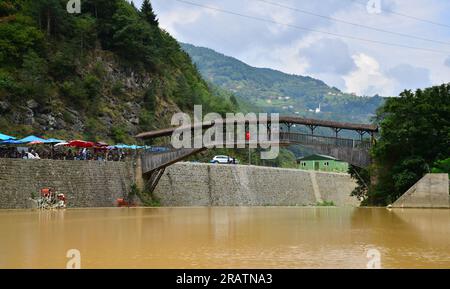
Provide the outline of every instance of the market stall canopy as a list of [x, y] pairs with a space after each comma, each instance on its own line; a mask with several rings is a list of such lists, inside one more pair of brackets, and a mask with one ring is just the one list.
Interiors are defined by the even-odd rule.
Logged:
[[19, 144], [21, 144], [16, 141], [18, 140], [11, 139], [9, 140], [1, 141], [0, 144], [5, 145]]
[[17, 139], [15, 138], [11, 136], [10, 136], [0, 133], [0, 141], [13, 140]]
[[115, 147], [118, 149], [130, 149], [134, 150], [143, 148], [143, 147], [135, 145], [134, 145], [119, 144], [114, 146]]
[[73, 147], [84, 148], [91, 148], [95, 146], [95, 144], [94, 142], [90, 142], [81, 140], [72, 140], [74, 141], [70, 141], [67, 146]]
[[108, 147], [108, 144], [104, 142], [96, 142], [95, 145], [95, 147], [102, 148]]
[[3, 144], [19, 145], [24, 144], [32, 145], [41, 144], [56, 144], [65, 142], [64, 140], [60, 140], [52, 138], [48, 139], [45, 139], [34, 136], [29, 136], [25, 138], [21, 139], [18, 140], [13, 137], [11, 137], [4, 135], [0, 134], [0, 140], [2, 140], [3, 136], [8, 137], [10, 138], [0, 142]]
[[48, 139], [44, 142], [49, 144], [53, 144], [68, 143], [65, 140], [61, 140], [52, 138]]
[[35, 136], [29, 136], [22, 139], [16, 140], [8, 140], [1, 143], [4, 144], [14, 144], [16, 145], [34, 143], [45, 143], [46, 140]]

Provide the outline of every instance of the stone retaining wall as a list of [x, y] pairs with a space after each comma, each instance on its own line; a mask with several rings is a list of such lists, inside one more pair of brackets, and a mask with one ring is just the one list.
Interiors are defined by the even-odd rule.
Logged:
[[178, 163], [168, 168], [156, 189], [155, 196], [160, 199], [163, 206], [295, 206], [314, 205], [322, 201], [332, 201], [339, 206], [357, 206], [360, 202], [355, 198], [349, 196], [357, 184], [346, 174], [303, 171], [296, 169], [284, 169], [249, 166], [196, 164], [192, 163]]
[[[155, 191], [155, 196], [159, 198], [163, 206], [292, 206], [314, 205], [321, 201], [333, 201], [337, 206], [358, 205], [358, 201], [354, 198], [348, 197], [357, 184], [346, 174], [312, 172], [293, 169], [281, 169], [250, 166], [212, 165], [206, 164], [178, 163], [167, 169]], [[38, 193], [41, 188], [52, 187], [66, 195], [69, 207], [113, 207], [117, 198], [121, 198], [129, 192], [131, 185], [139, 180], [136, 176], [141, 167], [130, 162], [71, 161], [4, 159], [0, 159], [0, 209], [18, 209], [30, 207], [29, 199], [33, 193]]]
[[124, 196], [130, 189], [131, 185], [134, 181], [134, 167], [132, 163], [124, 162], [78, 161], [36, 160], [8, 159], [0, 159], [0, 209], [7, 209], [26, 208], [31, 204], [28, 200], [33, 193], [37, 193], [42, 188], [51, 187], [66, 195], [69, 207], [107, 207], [114, 206], [116, 199]]

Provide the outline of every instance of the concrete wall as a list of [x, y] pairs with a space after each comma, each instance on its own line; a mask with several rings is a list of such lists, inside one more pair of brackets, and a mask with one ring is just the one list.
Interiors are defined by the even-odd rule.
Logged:
[[105, 207], [114, 206], [115, 200], [125, 195], [129, 190], [131, 185], [134, 181], [135, 172], [133, 164], [122, 162], [78, 161], [29, 160], [13, 159], [0, 159], [0, 209], [26, 208], [30, 205], [28, 200], [33, 192], [36, 193], [42, 188], [49, 187], [54, 187], [57, 191], [65, 194], [67, 198], [69, 207]]
[[262, 206], [271, 205], [278, 206], [313, 205], [323, 200], [332, 201], [339, 206], [356, 206], [360, 203], [356, 199], [349, 196], [352, 190], [356, 187], [356, 183], [346, 174], [305, 171], [294, 169], [287, 169], [267, 168], [251, 166], [211, 165], [206, 164], [178, 163], [168, 168], [156, 189], [155, 196], [159, 198], [163, 206]]
[[448, 174], [427, 174], [412, 187], [391, 206], [395, 208], [450, 208], [449, 181]]

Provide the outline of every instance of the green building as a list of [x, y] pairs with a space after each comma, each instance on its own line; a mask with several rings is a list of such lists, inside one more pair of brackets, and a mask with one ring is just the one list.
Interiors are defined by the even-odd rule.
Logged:
[[348, 171], [349, 165], [347, 162], [341, 161], [329, 156], [323, 155], [316, 154], [300, 158], [297, 161], [299, 169], [306, 170], [326, 171], [330, 172], [334, 172], [347, 173]]

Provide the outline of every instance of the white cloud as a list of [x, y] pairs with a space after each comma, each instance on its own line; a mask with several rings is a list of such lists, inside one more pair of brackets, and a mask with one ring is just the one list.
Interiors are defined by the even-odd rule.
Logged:
[[[190, 24], [195, 23], [202, 14], [200, 11], [184, 10], [178, 10], [178, 9], [169, 12], [165, 14], [163, 19], [160, 19], [161, 23], [162, 23], [166, 30], [170, 31], [173, 33], [177, 34], [176, 31], [177, 31], [176, 27], [177, 25]], [[174, 35], [175, 37], [178, 35]]]
[[[174, 0], [152, 0], [153, 6], [158, 15], [162, 27], [181, 41], [211, 48], [220, 52], [237, 58], [253, 66], [267, 67], [290, 73], [309, 75], [321, 79], [346, 91], [362, 92], [369, 94], [397, 95], [402, 89], [413, 89], [427, 84], [439, 84], [450, 81], [450, 59], [445, 59], [450, 53], [450, 46], [383, 33], [300, 13], [254, 0], [189, 0], [202, 5], [211, 6], [286, 24], [377, 41], [448, 51], [448, 55], [341, 38], [336, 39], [348, 46], [348, 53], [339, 53], [331, 48], [319, 49], [322, 42], [331, 36], [250, 19], [184, 4]], [[333, 0], [309, 1], [288, 0], [272, 1], [280, 4], [351, 22], [386, 30], [427, 38], [450, 42], [450, 29], [402, 17], [386, 12], [379, 14], [369, 14], [364, 6], [351, 1]], [[382, 8], [450, 25], [450, 1], [442, 0], [382, 0]], [[408, 64], [413, 67], [417, 77], [414, 82], [405, 81], [388, 73], [395, 68], [403, 64]], [[343, 68], [352, 66], [347, 55], [353, 55], [353, 61], [360, 61], [356, 69], [350, 73]], [[311, 53], [303, 55], [298, 52], [309, 48]], [[311, 65], [315, 66], [320, 65], [319, 69], [311, 69]], [[141, 4], [141, 0], [134, 0], [137, 6]]]
[[373, 94], [391, 95], [394, 90], [395, 85], [394, 81], [385, 76], [381, 70], [379, 63], [373, 58], [363, 53], [352, 56], [358, 69], [343, 77], [345, 81], [347, 92], [353, 92], [359, 95], [375, 95]]
[[296, 16], [294, 12], [289, 10], [283, 9], [277, 9], [271, 10], [266, 8], [268, 7], [261, 5], [261, 2], [253, 1], [247, 1], [248, 5], [248, 12], [253, 15], [258, 15], [258, 17], [269, 20], [279, 23], [286, 24], [286, 25], [277, 25], [267, 24], [267, 27], [272, 34], [280, 34], [286, 31], [291, 29], [287, 25], [294, 25], [296, 22]]

